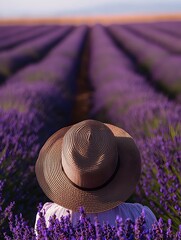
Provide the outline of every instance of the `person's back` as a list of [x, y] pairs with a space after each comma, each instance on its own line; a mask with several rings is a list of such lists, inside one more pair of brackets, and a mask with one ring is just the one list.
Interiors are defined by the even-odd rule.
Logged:
[[[137, 203], [124, 203], [134, 191], [141, 174], [141, 160], [138, 148], [130, 135], [122, 129], [110, 124], [106, 124], [93, 120], [86, 120], [81, 122], [59, 130], [49, 138], [41, 150], [35, 168], [36, 174], [39, 184], [47, 196], [53, 203], [49, 202], [43, 205], [43, 209], [46, 213], [45, 217], [47, 224], [50, 216], [56, 215], [59, 218], [67, 214], [67, 209], [69, 209], [72, 217], [72, 222], [75, 223], [79, 219], [79, 215], [78, 211], [79, 207], [84, 207], [87, 216], [93, 220], [96, 215], [100, 222], [107, 221], [114, 226], [116, 217], [119, 216], [124, 220], [129, 218], [134, 222], [141, 214], [142, 210], [145, 210], [146, 225], [149, 229], [156, 220], [155, 216], [149, 208]], [[37, 213], [36, 222], [38, 218]]]
[[[104, 222], [108, 221], [111, 226], [115, 226], [115, 221], [117, 216], [121, 217], [124, 221], [128, 218], [135, 222], [135, 221], [141, 214], [144, 209], [145, 217], [145, 222], [147, 229], [151, 229], [153, 223], [157, 221], [155, 216], [151, 210], [146, 206], [144, 206], [138, 203], [123, 203], [118, 206], [112, 209], [103, 212], [95, 213], [89, 213], [85, 215], [89, 218], [93, 224], [96, 216], [101, 224]], [[45, 212], [45, 217], [47, 228], [49, 225], [49, 221], [50, 217], [54, 215], [54, 213], [59, 220], [61, 216], [65, 216], [68, 214], [66, 209], [55, 203], [49, 202], [48, 202], [43, 205], [43, 207], [41, 211]], [[71, 220], [74, 226], [76, 224], [80, 218], [80, 213], [69, 210], [69, 211], [71, 215]], [[36, 218], [35, 225], [35, 229], [36, 229], [38, 218], [39, 220], [39, 213], [37, 213]]]

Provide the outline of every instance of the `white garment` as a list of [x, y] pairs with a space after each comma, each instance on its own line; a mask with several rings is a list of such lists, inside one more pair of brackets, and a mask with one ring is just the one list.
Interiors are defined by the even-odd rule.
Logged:
[[[86, 214], [91, 220], [93, 224], [94, 222], [94, 217], [97, 216], [100, 223], [103, 224], [103, 220], [104, 222], [108, 221], [111, 226], [115, 226], [115, 221], [117, 216], [121, 217], [124, 221], [128, 218], [129, 218], [133, 221], [135, 221], [140, 215], [144, 208], [145, 214], [146, 225], [148, 229], [151, 229], [152, 225], [155, 221], [157, 221], [155, 216], [151, 210], [146, 206], [144, 206], [138, 203], [123, 203], [118, 206], [110, 210], [104, 212], [96, 213], [97, 214], [92, 213]], [[43, 205], [43, 207], [41, 211], [45, 210], [45, 218], [47, 226], [49, 225], [49, 221], [50, 216], [52, 216], [55, 214], [59, 219], [61, 216], [65, 216], [68, 214], [66, 210], [66, 209], [55, 203], [49, 202], [48, 202]], [[71, 215], [72, 219], [71, 220], [73, 224], [76, 224], [79, 219], [81, 213], [69, 211]], [[38, 212], [36, 216], [35, 227], [35, 232], [36, 230], [36, 226], [39, 216]]]

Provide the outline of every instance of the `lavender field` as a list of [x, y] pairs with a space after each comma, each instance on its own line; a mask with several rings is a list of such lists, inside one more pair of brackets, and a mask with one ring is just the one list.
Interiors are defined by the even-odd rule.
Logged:
[[79, 26], [67, 25], [28, 25], [0, 26], [0, 239], [36, 239], [33, 228], [39, 204], [49, 201], [38, 185], [34, 171], [34, 167], [39, 151], [49, 136], [59, 129], [69, 125], [89, 118], [114, 124], [126, 130], [134, 139], [140, 150], [142, 161], [142, 175], [138, 186], [128, 202], [138, 202], [151, 208], [158, 220], [149, 232], [144, 229], [144, 212], [136, 223], [116, 221], [116, 228], [111, 226], [100, 226], [98, 222], [92, 224], [86, 219], [84, 211], [81, 210], [82, 216], [76, 227], [72, 226], [69, 218], [63, 219], [58, 223], [52, 218], [50, 228], [45, 228], [43, 216], [40, 223], [38, 239], [168, 239], [181, 239], [181, 22], [155, 22], [154, 23], [118, 24], [104, 26], [99, 24], [91, 26], [83, 25]]

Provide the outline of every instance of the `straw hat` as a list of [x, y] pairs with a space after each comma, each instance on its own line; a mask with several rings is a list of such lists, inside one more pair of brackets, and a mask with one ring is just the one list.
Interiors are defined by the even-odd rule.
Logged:
[[80, 206], [84, 206], [86, 213], [94, 213], [106, 211], [115, 207], [129, 198], [134, 191], [139, 179], [141, 170], [141, 162], [140, 155], [135, 143], [130, 135], [122, 129], [113, 125], [93, 120], [86, 120], [76, 124], [63, 128], [56, 132], [46, 141], [39, 154], [35, 168], [37, 179], [40, 186], [49, 199], [67, 209], [78, 211]]

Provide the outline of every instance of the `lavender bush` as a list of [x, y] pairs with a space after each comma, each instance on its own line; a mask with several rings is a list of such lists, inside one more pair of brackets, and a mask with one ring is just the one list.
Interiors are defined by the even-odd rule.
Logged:
[[[42, 40], [33, 40], [28, 43], [32, 43], [31, 49], [39, 51], [42, 47], [46, 57], [38, 62], [34, 62], [35, 58], [25, 54], [27, 47], [27, 43], [23, 43], [7, 52], [8, 58], [3, 71], [10, 72], [2, 78], [12, 75], [4, 84], [0, 86], [0, 221], [0, 239], [90, 239], [152, 239], [181, 240], [181, 197], [180, 193], [181, 185], [180, 173], [181, 169], [181, 127], [180, 123], [181, 109], [179, 104], [170, 101], [164, 96], [158, 93], [147, 83], [146, 79], [135, 70], [135, 66], [130, 59], [130, 55], [118, 49], [110, 37], [110, 32], [137, 60], [141, 64], [147, 67], [152, 74], [163, 80], [163, 87], [167, 85], [168, 92], [173, 91], [173, 85], [178, 83], [176, 77], [179, 72], [180, 55], [173, 55], [166, 49], [154, 43], [147, 42], [145, 38], [139, 37], [124, 28], [113, 26], [106, 29], [98, 25], [92, 27], [90, 37], [90, 70], [88, 74], [92, 85], [92, 107], [89, 118], [93, 118], [106, 122], [110, 122], [127, 130], [134, 138], [140, 150], [142, 159], [142, 175], [138, 186], [131, 200], [141, 202], [151, 208], [158, 218], [158, 222], [153, 225], [151, 229], [146, 229], [144, 213], [133, 223], [129, 218], [124, 222], [119, 215], [115, 220], [115, 227], [106, 222], [102, 225], [97, 218], [92, 223], [82, 208], [80, 210], [80, 219], [76, 225], [72, 225], [70, 212], [59, 220], [53, 215], [49, 220], [49, 227], [45, 223], [44, 214], [39, 206], [40, 217], [36, 233], [34, 229], [36, 207], [40, 201], [48, 201], [37, 184], [34, 171], [34, 165], [40, 148], [48, 137], [56, 130], [70, 124], [73, 110], [76, 90], [76, 78], [87, 28], [86, 26], [76, 27], [72, 30], [68, 27], [54, 27], [59, 29], [59, 33], [53, 30], [46, 38], [42, 36]], [[25, 34], [22, 38], [17, 36], [16, 39], [27, 39], [29, 27], [9, 27], [0, 37], [0, 40], [8, 36], [14, 36], [19, 33]], [[23, 65], [19, 66], [19, 58], [26, 60], [26, 55], [33, 63], [12, 76], [13, 72], [20, 69]], [[57, 35], [57, 42], [49, 50], [41, 41], [49, 42]], [[172, 65], [177, 70], [173, 76], [169, 71]], [[11, 62], [17, 67], [9, 68]], [[174, 29], [178, 28], [179, 22], [175, 25]], [[179, 102], [179, 90], [176, 94]], [[180, 85], [175, 85], [178, 91]]]
[[177, 67], [181, 64], [181, 59], [179, 54], [172, 54], [166, 49], [154, 43], [149, 41], [145, 38], [138, 36], [134, 33], [123, 27], [113, 25], [109, 28], [110, 32], [114, 37], [119, 44], [129, 52], [134, 58], [143, 71], [148, 73], [150, 78], [151, 82], [160, 88], [164, 92], [173, 98], [174, 98], [181, 93], [181, 83], [180, 85], [181, 73], [180, 68]]
[[181, 128], [180, 123], [181, 107], [174, 103], [170, 102], [163, 96], [155, 92], [142, 76], [135, 72], [133, 66], [131, 68], [131, 61], [128, 65], [128, 58], [124, 53], [120, 51], [120, 57], [118, 50], [104, 30], [102, 26], [98, 26], [93, 29], [91, 37], [91, 50], [90, 75], [92, 84], [94, 88], [93, 101], [92, 117], [102, 121], [107, 121], [119, 126], [128, 131], [134, 137], [142, 156], [142, 174], [139, 186], [137, 188], [137, 195], [144, 204], [148, 204], [158, 217], [161, 216], [165, 219], [172, 218], [175, 228], [180, 224], [181, 212], [181, 197], [180, 193], [181, 185], [180, 171], [181, 163], [180, 165], [181, 154], [180, 150], [181, 142]]
[[138, 240], [142, 239], [143, 240], [162, 240], [160, 239], [169, 240], [181, 240], [181, 224], [176, 233], [173, 233], [171, 220], [169, 219], [166, 224], [160, 217], [159, 221], [153, 224], [151, 229], [147, 229], [145, 223], [145, 219], [144, 210], [141, 214], [134, 222], [130, 219], [123, 220], [119, 215], [115, 220], [115, 225], [111, 226], [108, 221], [101, 224], [100, 223], [98, 218], [95, 218], [94, 223], [87, 217], [83, 208], [80, 208], [80, 217], [75, 225], [72, 224], [71, 219], [71, 214], [67, 209], [67, 215], [63, 216], [59, 219], [54, 215], [49, 218], [49, 223], [47, 227], [45, 217], [46, 213], [40, 210], [41, 208], [39, 205], [39, 218], [36, 225], [35, 229], [29, 226], [27, 222], [23, 219], [22, 214], [14, 216], [11, 210], [9, 213], [9, 217], [8, 217], [10, 229], [9, 233], [4, 232], [4, 240], [18, 239], [35, 240], [65, 239], [70, 240], [81, 239], [94, 240], [92, 239], [102, 240], [106, 239], [123, 240], [129, 240], [133, 239]]
[[146, 38], [148, 42], [152, 42], [160, 46], [170, 52], [176, 54], [181, 54], [181, 44], [180, 39], [174, 36], [169, 35], [165, 33], [159, 31], [146, 25], [147, 24], [133, 24], [135, 25], [130, 24], [126, 26], [126, 29], [130, 30], [132, 32], [136, 35], [143, 37], [145, 40]]
[[24, 26], [26, 25], [4, 25], [2, 26], [1, 24], [0, 29], [1, 34], [0, 36], [0, 40], [4, 39], [11, 38], [15, 37], [20, 34], [24, 34], [25, 33], [35, 27], [32, 25]]
[[164, 32], [168, 34], [176, 37], [180, 37], [181, 35], [181, 31], [180, 29], [181, 25], [179, 21], [175, 21], [171, 22], [168, 21], [164, 22], [156, 22], [149, 25], [155, 29], [159, 29], [157, 30]]
[[0, 53], [0, 63], [1, 61], [0, 70], [0, 82], [4, 81], [5, 79], [9, 77], [16, 71], [30, 63], [37, 61], [43, 57], [50, 50], [69, 32], [72, 28], [70, 26], [66, 26], [61, 28], [58, 27], [55, 29], [48, 35], [43, 36], [37, 39], [32, 40], [30, 46], [30, 42], [26, 42], [13, 49], [9, 51]]
[[[0, 153], [1, 160], [0, 169], [0, 181], [6, 179], [5, 188], [9, 190], [4, 192], [3, 206], [12, 200], [16, 200], [16, 210], [26, 213], [33, 222], [34, 213], [32, 209], [39, 201], [43, 197], [39, 191], [34, 171], [34, 167], [37, 156], [41, 146], [50, 135], [58, 129], [70, 124], [76, 86], [75, 82], [77, 71], [77, 67], [80, 60], [81, 49], [87, 28], [83, 26], [78, 28], [63, 42], [52, 51], [49, 57], [31, 69], [23, 71], [21, 76], [18, 74], [7, 82], [0, 90], [0, 142], [1, 140]], [[45, 73], [42, 78], [26, 81], [27, 74], [38, 72], [40, 65], [42, 70], [44, 68]], [[50, 74], [53, 70], [54, 78], [46, 73], [48, 70]]]
[[5, 38], [1, 39], [0, 37], [0, 51], [6, 51], [15, 47], [16, 47], [21, 44], [27, 42], [25, 41], [30, 41], [37, 38], [50, 33], [52, 31], [56, 29], [58, 27], [54, 26], [38, 26], [33, 28], [33, 27], [28, 30], [30, 31], [28, 31], [23, 34], [13, 35], [13, 37], [9, 38]]

